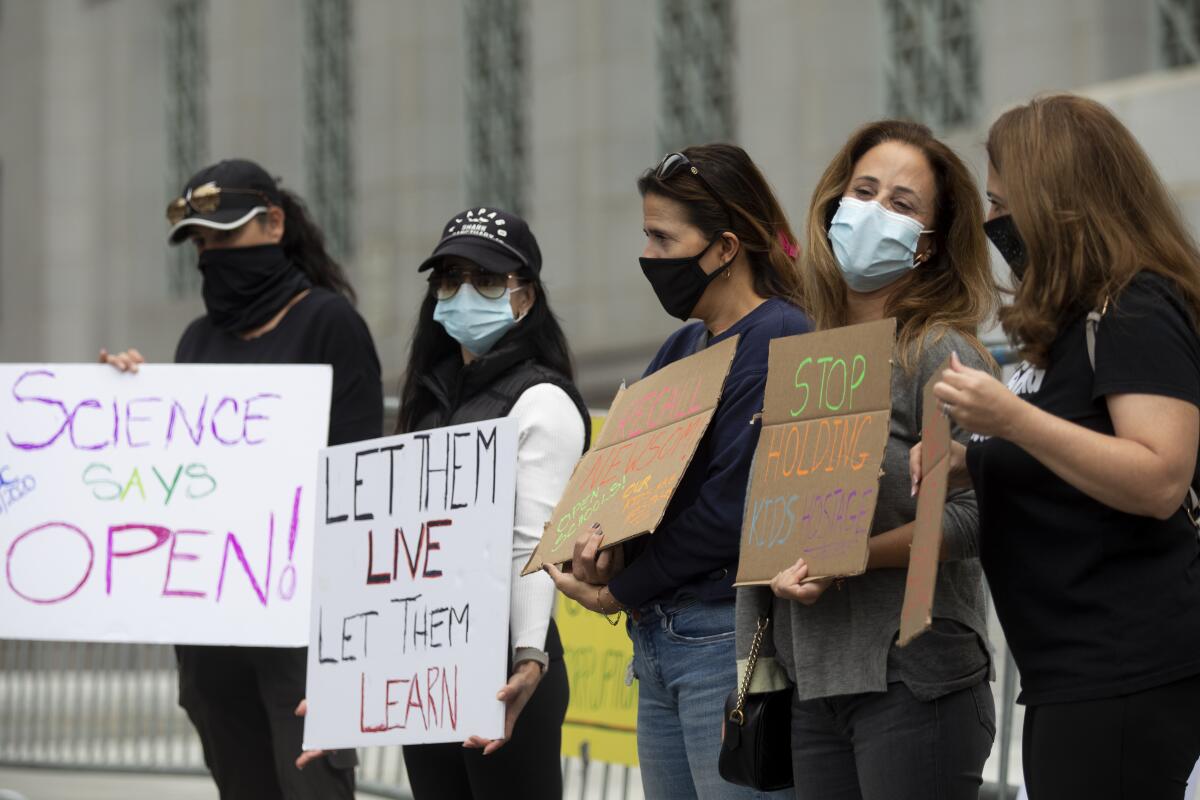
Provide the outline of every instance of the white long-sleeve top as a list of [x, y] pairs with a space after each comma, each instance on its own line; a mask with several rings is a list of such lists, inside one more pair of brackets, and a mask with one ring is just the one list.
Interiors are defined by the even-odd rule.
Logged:
[[522, 578], [519, 574], [541, 539], [544, 528], [558, 502], [584, 446], [584, 425], [577, 407], [564, 390], [554, 384], [544, 383], [529, 388], [520, 395], [508, 415], [518, 421], [518, 440], [511, 586], [510, 631], [512, 649], [531, 647], [544, 651], [549, 621], [554, 609], [555, 587], [549, 576], [541, 571]]

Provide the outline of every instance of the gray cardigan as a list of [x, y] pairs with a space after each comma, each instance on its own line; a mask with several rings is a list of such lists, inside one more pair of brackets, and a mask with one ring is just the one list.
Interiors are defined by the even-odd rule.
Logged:
[[[741, 587], [737, 591], [736, 640], [740, 683], [758, 617], [771, 610], [773, 635], [766, 640], [751, 685], [752, 693], [783, 687], [785, 678], [795, 684], [799, 700], [886, 690], [889, 679], [906, 679], [905, 673], [921, 673], [927, 664], [939, 675], [980, 672], [992, 675], [986, 629], [986, 603], [978, 554], [978, 510], [973, 490], [950, 493], [944, 511], [943, 533], [949, 560], [939, 563], [933, 611], [936, 626], [904, 649], [895, 650], [906, 577], [905, 569], [875, 569], [828, 588], [812, 606], [776, 599], [767, 586]], [[942, 335], [928, 334], [913, 372], [906, 372], [897, 362], [893, 370], [890, 433], [885, 453], [872, 536], [898, 527], [915, 519], [916, 499], [912, 497], [908, 466], [910, 449], [920, 440], [922, 388], [953, 349], [966, 366], [991, 369], [977, 351], [957, 332], [943, 330]], [[937, 679], [922, 692], [910, 685], [922, 700], [960, 687], [942, 687]], [[951, 435], [964, 444], [968, 434], [955, 426]], [[961, 633], [941, 637], [939, 624]], [[982, 679], [982, 673], [967, 677], [967, 686]], [[973, 630], [979, 642], [968, 636]]]

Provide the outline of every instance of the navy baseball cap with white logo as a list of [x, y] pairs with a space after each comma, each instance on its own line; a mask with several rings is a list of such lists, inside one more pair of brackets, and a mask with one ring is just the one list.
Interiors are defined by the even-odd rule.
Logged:
[[496, 208], [474, 207], [455, 215], [444, 225], [442, 237], [432, 253], [420, 266], [418, 272], [437, 268], [446, 256], [459, 256], [474, 262], [487, 271], [502, 274], [525, 269], [535, 275], [540, 273], [542, 258], [538, 244], [527, 223], [517, 216]]

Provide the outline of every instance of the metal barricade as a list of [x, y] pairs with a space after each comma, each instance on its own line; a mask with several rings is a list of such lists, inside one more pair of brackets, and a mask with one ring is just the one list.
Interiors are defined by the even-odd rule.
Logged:
[[[57, 769], [187, 774], [203, 774], [205, 770], [199, 739], [179, 705], [174, 652], [171, 646], [19, 641], [0, 641], [0, 766], [37, 766]], [[638, 800], [643, 797], [639, 769], [590, 760], [586, 751], [564, 760], [564, 797], [591, 800]], [[999, 725], [993, 757], [999, 759], [981, 797], [1010, 799], [1016, 795], [1008, 778], [1015, 730], [1015, 669], [1005, 647], [997, 652]], [[359, 787], [362, 792], [389, 798], [411, 798], [399, 746], [360, 749]]]

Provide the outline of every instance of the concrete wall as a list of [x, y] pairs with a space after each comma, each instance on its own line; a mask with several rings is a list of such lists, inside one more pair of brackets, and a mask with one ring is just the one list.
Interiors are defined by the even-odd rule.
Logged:
[[[180, 330], [202, 307], [198, 297], [170, 300], [163, 209], [177, 187], [167, 186], [165, 5], [154, 0], [8, 0], [0, 10], [0, 358], [7, 360], [90, 360], [98, 347], [138, 346], [153, 360], [169, 360]], [[590, 399], [603, 404], [621, 379], [635, 376], [675, 322], [664, 315], [636, 265], [643, 241], [635, 177], [657, 161], [656, 6], [648, 0], [529, 0], [529, 217], [545, 254], [547, 287], [580, 362], [581, 381]], [[467, 176], [465, 10], [460, 0], [355, 0], [352, 53], [356, 257], [348, 265], [379, 348], [389, 389], [394, 392], [424, 284], [414, 268], [433, 246], [444, 219], [474, 201], [464, 195]], [[1007, 106], [1044, 90], [1082, 89], [1114, 107], [1150, 151], [1193, 227], [1200, 226], [1200, 162], [1191, 143], [1200, 120], [1200, 78], [1197, 71], [1159, 72], [1152, 0], [979, 0], [981, 88], [978, 124], [946, 134], [982, 177], [986, 124]], [[737, 136], [771, 180], [799, 231], [816, 178], [853, 127], [886, 113], [887, 30], [878, 0], [738, 0], [734, 30]], [[254, 157], [303, 194], [307, 187], [303, 6], [293, 0], [209, 0], [206, 24], [210, 56], [207, 89], [208, 158]]]

